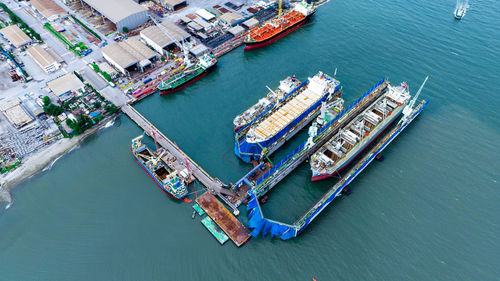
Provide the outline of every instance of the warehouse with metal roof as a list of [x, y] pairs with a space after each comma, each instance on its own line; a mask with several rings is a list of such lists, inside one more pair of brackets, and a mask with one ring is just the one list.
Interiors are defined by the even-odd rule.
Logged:
[[13, 24], [1, 29], [0, 30], [0, 34], [2, 34], [9, 42], [12, 45], [16, 48], [19, 48], [32, 42], [32, 39], [21, 30], [18, 26]]
[[122, 31], [124, 27], [132, 29], [148, 21], [148, 11], [143, 7], [135, 2], [131, 0], [84, 0], [88, 5], [97, 11], [103, 16], [115, 24], [118, 31]]
[[55, 71], [59, 69], [60, 65], [55, 58], [51, 56], [48, 52], [39, 45], [36, 45], [31, 47], [27, 49], [27, 52], [31, 58], [35, 61], [35, 63], [47, 73], [49, 73]]
[[30, 2], [33, 8], [50, 21], [52, 21], [56, 20], [61, 17], [67, 16], [67, 12], [61, 7], [52, 0], [30, 0]]
[[17, 128], [20, 128], [32, 122], [33, 118], [27, 114], [25, 110], [20, 106], [20, 102], [19, 99], [16, 99], [6, 102], [1, 105], [0, 106], [0, 110], [6, 117], [11, 124]]
[[73, 73], [68, 73], [63, 76], [48, 82], [47, 85], [52, 92], [61, 100], [64, 101], [69, 99], [72, 97], [71, 92], [78, 92], [78, 90], [84, 90], [84, 85], [82, 81]]
[[172, 11], [176, 11], [183, 8], [187, 6], [187, 0], [161, 0], [160, 2], [168, 9]]
[[[163, 55], [165, 50], [169, 47], [175, 43], [174, 39], [178, 41], [186, 40], [190, 38], [190, 34], [175, 24], [170, 22], [164, 22], [160, 24], [163, 26], [164, 30], [157, 26], [151, 26], [145, 29], [140, 32], [140, 36], [145, 40], [147, 44], [151, 46], [159, 53]], [[164, 31], [168, 32], [169, 36], [164, 33]]]
[[153, 61], [157, 60], [158, 54], [152, 50], [134, 36], [123, 41], [108, 45], [102, 48], [102, 53], [104, 58], [122, 73], [126, 75], [127, 73], [138, 69], [142, 71]]

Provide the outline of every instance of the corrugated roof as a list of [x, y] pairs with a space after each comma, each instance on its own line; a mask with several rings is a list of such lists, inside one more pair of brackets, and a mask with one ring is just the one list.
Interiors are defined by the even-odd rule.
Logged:
[[67, 73], [67, 74], [51, 81], [47, 83], [48, 86], [53, 93], [59, 97], [61, 95], [69, 91], [73, 91], [74, 92], [83, 87], [84, 87], [84, 85], [81, 81], [75, 74], [71, 73]]
[[231, 12], [227, 12], [220, 16], [220, 20], [221, 19], [229, 23], [230, 24], [232, 24], [237, 21], [242, 19], [243, 18], [236, 14]]
[[115, 44], [110, 44], [102, 48], [102, 52], [105, 56], [109, 57], [112, 61], [118, 65], [123, 68], [126, 68], [132, 65], [137, 63], [138, 61], [134, 56], [130, 54], [117, 43], [113, 43]]
[[64, 9], [51, 0], [30, 0], [31, 5], [41, 14], [46, 18], [51, 18], [51, 17], [56, 15], [61, 16], [68, 14], [67, 13]]
[[19, 46], [23, 45], [32, 41], [30, 37], [29, 37], [16, 25], [10, 25], [2, 29], [0, 29], [0, 33], [4, 35], [4, 36], [11, 44], [15, 46]]
[[54, 63], [56, 63], [56, 60], [46, 51], [39, 45], [37, 45], [31, 47], [27, 49], [27, 51], [38, 63], [40, 65], [43, 67], [46, 67]]
[[84, 0], [87, 4], [91, 6], [98, 11], [107, 18], [114, 23], [116, 23], [127, 17], [136, 13], [148, 11], [145, 8], [131, 0]]
[[[168, 46], [174, 42], [169, 36], [165, 35], [163, 31], [157, 26], [150, 26], [140, 32], [141, 36], [145, 37], [152, 41], [156, 44], [162, 47]], [[186, 39], [190, 37], [189, 33], [188, 33], [173, 23], [167, 22], [163, 22], [162, 25], [169, 33], [172, 37], [179, 41]]]
[[102, 48], [102, 53], [111, 59], [114, 63], [118, 64], [121, 68], [126, 68], [143, 60], [153, 58], [151, 57], [157, 56], [157, 53], [153, 51], [135, 37], [131, 37], [121, 42], [108, 45]]
[[216, 17], [211, 13], [205, 9], [200, 9], [196, 11], [196, 14], [205, 19], [206, 20], [210, 20]]
[[186, 0], [163, 0], [164, 3], [172, 7], [183, 3], [188, 1]]

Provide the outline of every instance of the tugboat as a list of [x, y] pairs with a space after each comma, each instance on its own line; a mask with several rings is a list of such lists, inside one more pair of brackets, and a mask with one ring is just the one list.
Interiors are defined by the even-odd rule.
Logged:
[[162, 191], [172, 198], [186, 202], [192, 202], [185, 197], [188, 193], [185, 183], [179, 172], [162, 160], [162, 156], [166, 152], [162, 149], [159, 154], [156, 152], [152, 152], [142, 141], [143, 136], [142, 135], [132, 140], [132, 143], [130, 149], [135, 158], [138, 163], [148, 174], [152, 178]]
[[211, 54], [205, 54], [199, 58], [197, 63], [193, 66], [186, 69], [181, 73], [172, 77], [167, 80], [160, 83], [157, 88], [160, 90], [160, 95], [171, 93], [181, 89], [199, 79], [205, 75], [214, 68], [217, 63], [217, 59]]

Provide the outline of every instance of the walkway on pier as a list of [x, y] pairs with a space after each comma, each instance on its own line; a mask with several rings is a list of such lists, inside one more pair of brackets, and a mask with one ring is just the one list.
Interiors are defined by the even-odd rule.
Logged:
[[[167, 150], [176, 158], [177, 164], [186, 167], [203, 185], [207, 187], [210, 192], [220, 195], [221, 194], [230, 195], [234, 196], [236, 194], [231, 190], [224, 188], [225, 185], [217, 178], [213, 178], [195, 162], [188, 156], [173, 142], [169, 139], [158, 129], [136, 110], [130, 105], [127, 104], [122, 106], [122, 111], [128, 116], [150, 136], [155, 138], [158, 144]], [[228, 201], [225, 196], [218, 196], [221, 198], [230, 206], [236, 211], [236, 207]], [[187, 163], [187, 168], [185, 163]]]

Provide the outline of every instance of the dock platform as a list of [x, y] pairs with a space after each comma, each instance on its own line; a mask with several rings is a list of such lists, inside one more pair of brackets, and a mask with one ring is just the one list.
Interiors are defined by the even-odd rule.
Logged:
[[233, 241], [238, 248], [247, 241], [250, 237], [250, 231], [232, 214], [229, 211], [223, 204], [219, 202], [217, 198], [208, 192], [206, 192], [195, 201], [207, 214], [229, 237]]
[[228, 237], [222, 230], [218, 229], [217, 225], [215, 224], [211, 218], [207, 216], [201, 220], [201, 222], [218, 241], [222, 246], [229, 238]]

